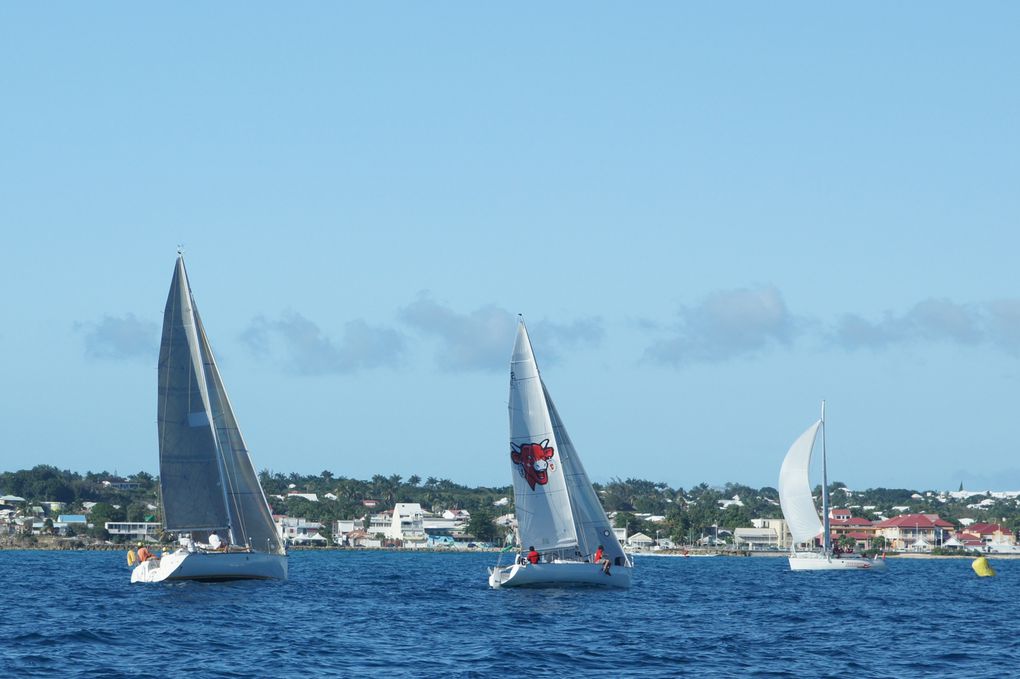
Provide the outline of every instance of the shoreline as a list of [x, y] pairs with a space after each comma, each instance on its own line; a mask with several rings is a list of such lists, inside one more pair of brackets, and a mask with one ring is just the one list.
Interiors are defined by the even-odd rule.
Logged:
[[[357, 547], [333, 546], [290, 546], [287, 552], [315, 552], [338, 551], [363, 552], [428, 553], [468, 554], [473, 553], [499, 553], [501, 549], [480, 547], [460, 549], [447, 547], [431, 548]], [[79, 541], [54, 541], [44, 544], [22, 545], [6, 541], [0, 545], [0, 551], [125, 551], [134, 547], [130, 544], [83, 544]], [[739, 552], [727, 551], [689, 551], [686, 556], [679, 550], [654, 552], [631, 552], [631, 556], [670, 558], [702, 558], [707, 557], [752, 558], [784, 558], [788, 556], [786, 552], [760, 551]], [[1020, 554], [945, 554], [939, 555], [923, 553], [887, 553], [886, 559], [943, 560], [972, 560], [980, 556], [985, 556], [991, 560], [1007, 560], [1020, 559]], [[157, 549], [163, 546], [155, 545]]]

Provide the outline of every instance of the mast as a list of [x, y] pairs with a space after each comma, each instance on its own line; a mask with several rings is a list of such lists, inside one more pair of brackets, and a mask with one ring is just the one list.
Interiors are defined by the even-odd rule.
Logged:
[[821, 407], [821, 425], [823, 444], [823, 475], [822, 498], [823, 528], [823, 546], [824, 554], [829, 555], [831, 551], [830, 521], [829, 500], [827, 477], [826, 441], [825, 432], [825, 402], [823, 399]]

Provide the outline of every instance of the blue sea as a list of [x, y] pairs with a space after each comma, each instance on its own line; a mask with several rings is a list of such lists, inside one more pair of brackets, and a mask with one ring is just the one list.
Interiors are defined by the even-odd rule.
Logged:
[[694, 558], [638, 557], [633, 589], [622, 591], [592, 588], [488, 590], [485, 569], [498, 558], [493, 554], [303, 551], [290, 554], [290, 581], [205, 584], [130, 585], [124, 552], [0, 551], [0, 677], [157, 677], [185, 673], [189, 677], [509, 677], [513, 676], [668, 677], [685, 675], [704, 677], [1020, 677], [1020, 614], [1015, 603], [1020, 586], [1020, 560], [992, 560], [998, 577], [978, 579], [967, 560], [890, 560], [888, 573], [791, 573], [784, 558]]

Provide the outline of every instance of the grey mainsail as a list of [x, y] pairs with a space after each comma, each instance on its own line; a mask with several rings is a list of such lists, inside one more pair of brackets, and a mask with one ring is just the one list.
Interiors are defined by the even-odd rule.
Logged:
[[158, 418], [160, 461], [160, 484], [165, 529], [176, 532], [227, 531], [232, 544], [247, 546], [262, 552], [283, 553], [267, 503], [237, 425], [191, 292], [182, 256], [178, 257], [165, 310], [159, 361], [158, 391]]

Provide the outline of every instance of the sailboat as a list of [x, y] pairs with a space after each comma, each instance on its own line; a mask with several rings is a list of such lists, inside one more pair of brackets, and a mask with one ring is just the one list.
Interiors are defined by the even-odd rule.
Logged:
[[158, 418], [160, 482], [163, 528], [179, 537], [179, 546], [173, 551], [145, 561], [133, 569], [130, 582], [155, 582], [185, 580], [287, 579], [287, 551], [277, 533], [268, 504], [237, 423], [193, 297], [182, 256], [179, 250], [165, 310], [158, 366]]
[[[541, 378], [523, 318], [519, 323], [511, 361], [509, 410], [511, 471], [514, 487], [518, 542], [521, 549], [512, 565], [489, 568], [489, 585], [494, 588], [533, 585], [594, 585], [626, 588], [630, 586], [633, 563], [622, 547], [614, 532], [553, 402]], [[608, 575], [594, 557], [601, 547], [601, 557], [608, 560]], [[531, 563], [523, 553], [532, 549], [539, 554], [538, 563]]]
[[[835, 554], [831, 542], [825, 437], [825, 404], [823, 400], [820, 419], [811, 425], [790, 447], [782, 464], [779, 481], [779, 491], [781, 508], [793, 539], [789, 558], [790, 570], [845, 570], [849, 569], [876, 570], [886, 569], [884, 560], [865, 558], [856, 554]], [[821, 522], [814, 504], [809, 477], [809, 466], [816, 438], [820, 429], [822, 433], [823, 481], [822, 486], [822, 517]], [[797, 544], [813, 542], [820, 532], [823, 538], [822, 551], [796, 551]]]

